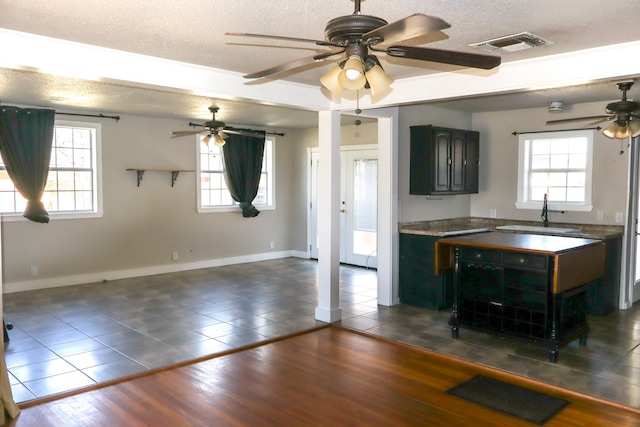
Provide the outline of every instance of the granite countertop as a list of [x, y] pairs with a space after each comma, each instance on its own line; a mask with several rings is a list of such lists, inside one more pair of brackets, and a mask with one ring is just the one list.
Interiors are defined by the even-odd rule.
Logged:
[[[511, 225], [518, 225], [538, 227], [542, 226], [541, 222], [489, 218], [468, 217], [450, 219], [404, 223], [399, 225], [399, 233], [413, 234], [443, 237], [476, 232], [496, 231], [496, 227]], [[509, 232], [533, 234], [540, 234], [597, 239], [601, 240], [623, 235], [624, 226], [585, 224], [549, 223], [548, 229], [539, 231], [523, 230], [508, 230]], [[553, 228], [569, 228], [575, 231], [564, 233], [554, 232]]]

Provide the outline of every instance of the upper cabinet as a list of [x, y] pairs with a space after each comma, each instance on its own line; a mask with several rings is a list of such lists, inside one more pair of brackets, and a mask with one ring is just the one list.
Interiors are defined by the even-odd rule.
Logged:
[[410, 128], [411, 143], [410, 162], [410, 194], [421, 195], [433, 195], [478, 193], [479, 149], [479, 133], [474, 131], [437, 127], [430, 125], [414, 126]]

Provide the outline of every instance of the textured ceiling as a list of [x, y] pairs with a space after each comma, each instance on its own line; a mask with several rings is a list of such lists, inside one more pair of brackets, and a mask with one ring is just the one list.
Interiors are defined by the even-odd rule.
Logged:
[[[243, 73], [250, 73], [323, 50], [312, 44], [225, 36], [224, 32], [250, 32], [323, 40], [325, 23], [336, 16], [351, 15], [354, 6], [351, 0], [318, 0], [304, 2], [288, 0], [257, 1], [191, 0], [110, 0], [38, 0], [22, 1], [0, 0], [0, 28], [45, 36]], [[539, 0], [535, 1], [495, 0], [488, 2], [462, 2], [450, 0], [368, 0], [362, 2], [362, 13], [381, 17], [391, 22], [415, 13], [438, 16], [451, 24], [451, 28], [444, 30], [441, 39], [427, 43], [432, 48], [478, 52], [468, 44], [524, 31], [532, 32], [554, 42], [547, 46], [502, 55], [502, 63], [640, 40], [640, 3], [634, 1], [574, 0]], [[250, 105], [195, 96], [132, 88], [122, 85], [85, 81], [42, 74], [32, 71], [0, 69], [0, 101], [36, 105], [78, 108], [173, 117], [208, 118], [207, 106], [217, 104], [234, 123], [286, 127], [304, 127], [317, 121], [316, 113], [262, 105]], [[495, 97], [490, 102], [480, 99], [444, 103], [447, 107], [478, 111], [546, 105], [548, 101], [580, 102], [616, 99], [619, 95], [615, 86], [598, 84], [587, 87]], [[422, 62], [394, 59], [382, 62], [385, 70], [397, 80], [453, 69], [445, 66]], [[328, 68], [328, 61], [280, 77], [289, 81], [315, 85]], [[409, 41], [413, 44], [423, 44], [427, 39]], [[250, 123], [259, 116], [261, 123]], [[635, 86], [630, 95], [640, 92]]]

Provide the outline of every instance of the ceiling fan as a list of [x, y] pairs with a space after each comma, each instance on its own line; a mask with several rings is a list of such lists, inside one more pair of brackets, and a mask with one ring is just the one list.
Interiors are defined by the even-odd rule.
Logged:
[[499, 56], [434, 49], [421, 47], [400, 45], [399, 42], [437, 32], [450, 27], [450, 24], [440, 18], [423, 14], [414, 14], [391, 23], [378, 17], [361, 14], [360, 9], [361, 0], [352, 0], [355, 4], [355, 10], [352, 15], [336, 17], [326, 24], [324, 36], [326, 40], [319, 40], [263, 34], [229, 32], [225, 35], [273, 39], [297, 42], [310, 43], [331, 48], [332, 50], [286, 62], [242, 77], [250, 79], [262, 78], [324, 60], [333, 56], [345, 53], [344, 58], [320, 80], [325, 87], [334, 93], [341, 93], [342, 89], [355, 90], [367, 88], [375, 95], [386, 89], [394, 81], [383, 70], [377, 57], [369, 52], [375, 52], [394, 57], [433, 62], [485, 69], [491, 69], [502, 63]]
[[209, 110], [212, 114], [212, 120], [201, 124], [189, 123], [190, 126], [197, 127], [201, 127], [204, 129], [183, 131], [172, 131], [170, 134], [171, 137], [178, 137], [198, 134], [199, 133], [206, 133], [202, 140], [207, 146], [212, 137], [214, 140], [214, 144], [218, 146], [224, 146], [229, 134], [249, 136], [255, 136], [258, 132], [253, 132], [249, 130], [244, 130], [234, 129], [226, 126], [224, 122], [216, 120], [215, 115], [219, 110], [219, 107], [209, 107]]
[[640, 135], [640, 102], [627, 99], [627, 91], [633, 86], [634, 82], [625, 82], [617, 83], [619, 90], [622, 91], [622, 99], [608, 104], [605, 109], [606, 115], [580, 117], [547, 121], [546, 124], [551, 125], [569, 123], [579, 121], [593, 120], [592, 122], [584, 126], [591, 126], [613, 120], [603, 131], [604, 135], [610, 138], [624, 139], [630, 136], [635, 137]]

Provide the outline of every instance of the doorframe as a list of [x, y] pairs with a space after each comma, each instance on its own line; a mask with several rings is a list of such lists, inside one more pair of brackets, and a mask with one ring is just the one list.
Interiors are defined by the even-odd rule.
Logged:
[[[307, 150], [307, 243], [306, 254], [308, 259], [312, 258], [313, 233], [314, 223], [312, 215], [313, 191], [313, 154], [319, 154], [319, 147], [308, 147]], [[357, 144], [353, 145], [348, 145], [340, 146], [340, 153], [347, 151], [374, 150], [378, 151], [378, 144]], [[317, 220], [315, 228], [317, 229]]]

